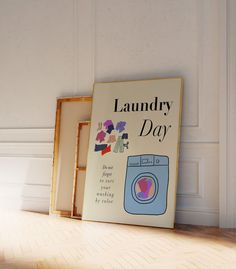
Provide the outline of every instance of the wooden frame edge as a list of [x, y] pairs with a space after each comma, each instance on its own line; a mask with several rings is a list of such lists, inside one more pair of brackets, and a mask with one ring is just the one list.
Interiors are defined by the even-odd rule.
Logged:
[[80, 139], [80, 133], [83, 126], [91, 125], [91, 121], [79, 121], [78, 125], [77, 134], [77, 141], [75, 157], [75, 165], [73, 185], [72, 200], [71, 214], [71, 218], [82, 219], [82, 215], [80, 216], [76, 214], [75, 215], [76, 205], [76, 191], [78, 179], [79, 171], [86, 171], [86, 167], [82, 167], [78, 166], [79, 155]]
[[55, 215], [68, 217], [72, 216], [70, 211], [61, 210], [57, 210], [55, 207], [56, 197], [57, 177], [58, 154], [59, 149], [60, 135], [61, 117], [61, 113], [62, 103], [67, 102], [91, 102], [93, 97], [89, 96], [78, 96], [76, 97], [61, 97], [57, 99], [56, 112], [55, 128], [54, 139], [54, 144], [52, 172], [52, 182], [50, 196], [50, 201], [49, 214], [51, 215]]

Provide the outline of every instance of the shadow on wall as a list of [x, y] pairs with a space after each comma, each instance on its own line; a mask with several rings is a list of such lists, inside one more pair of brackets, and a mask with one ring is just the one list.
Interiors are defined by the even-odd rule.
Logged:
[[0, 159], [0, 209], [5, 210], [13, 209], [14, 210], [23, 210], [47, 213], [49, 211], [51, 178], [52, 158], [52, 144], [46, 145], [30, 144], [29, 148], [24, 149], [27, 156], [14, 157], [4, 158], [6, 157]]
[[22, 187], [21, 196], [21, 204], [20, 209], [26, 211], [38, 212], [43, 213], [48, 213], [49, 211], [50, 200], [51, 178], [51, 173], [52, 161], [51, 156], [45, 156], [42, 158], [32, 158], [28, 160], [28, 165], [25, 180]]

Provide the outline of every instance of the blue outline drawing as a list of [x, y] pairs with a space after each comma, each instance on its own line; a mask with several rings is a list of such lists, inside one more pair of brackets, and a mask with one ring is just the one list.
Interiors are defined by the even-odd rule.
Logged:
[[[169, 158], [168, 156], [149, 154], [139, 155], [129, 156], [127, 159], [126, 176], [125, 180], [124, 197], [124, 208], [127, 213], [137, 215], [162, 215], [166, 213], [167, 207], [169, 179]], [[149, 197], [139, 198], [137, 194], [135, 189], [136, 183], [140, 180], [147, 180], [149, 177], [154, 183], [154, 189], [153, 194]], [[150, 193], [146, 193], [147, 196]]]

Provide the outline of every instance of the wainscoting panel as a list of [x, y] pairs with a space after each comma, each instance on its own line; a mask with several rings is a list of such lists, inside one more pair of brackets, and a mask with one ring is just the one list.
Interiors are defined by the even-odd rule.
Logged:
[[52, 143], [0, 143], [0, 167], [3, 169], [0, 169], [0, 207], [5, 208], [9, 208], [44, 212], [48, 212], [50, 199], [52, 158]]
[[[219, 199], [219, 182], [218, 178], [219, 172], [218, 161], [218, 151], [219, 149], [218, 144], [201, 144], [199, 143], [195, 144], [185, 143], [181, 145], [180, 159], [179, 178], [177, 197], [177, 210], [176, 221], [180, 223], [187, 223], [203, 225], [218, 225], [219, 221], [218, 217], [219, 213], [219, 207], [218, 203]], [[208, 169], [213, 167], [215, 169]], [[193, 218], [189, 216], [195, 216]]]

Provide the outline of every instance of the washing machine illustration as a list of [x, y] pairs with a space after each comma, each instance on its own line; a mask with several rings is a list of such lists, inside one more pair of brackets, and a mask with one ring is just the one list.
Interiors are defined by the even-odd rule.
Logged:
[[127, 160], [126, 177], [125, 181], [124, 198], [124, 208], [127, 213], [139, 215], [161, 215], [165, 213], [167, 208], [167, 200], [169, 180], [169, 160], [168, 156], [157, 155], [151, 154], [145, 154], [143, 155], [129, 156]]

